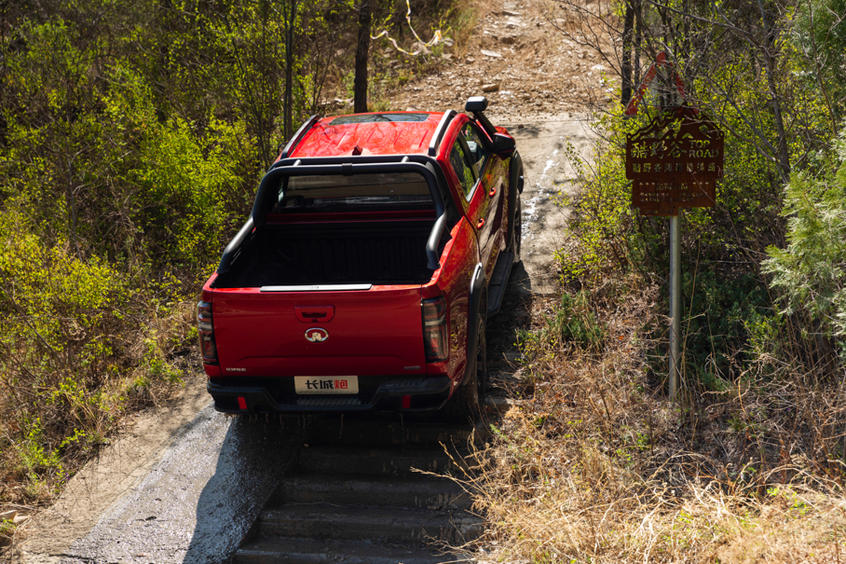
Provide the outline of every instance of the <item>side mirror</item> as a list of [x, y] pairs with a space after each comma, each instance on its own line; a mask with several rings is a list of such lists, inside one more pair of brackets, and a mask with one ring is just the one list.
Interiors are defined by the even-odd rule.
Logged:
[[514, 139], [507, 135], [496, 133], [493, 137], [491, 151], [503, 158], [510, 158], [513, 154], [516, 148], [516, 143]]

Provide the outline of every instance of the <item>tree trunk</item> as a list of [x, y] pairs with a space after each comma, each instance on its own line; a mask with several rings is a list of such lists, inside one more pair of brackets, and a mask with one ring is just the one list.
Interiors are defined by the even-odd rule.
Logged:
[[297, 6], [298, 0], [289, 0], [288, 12], [286, 15], [286, 36], [285, 40], [286, 50], [285, 81], [285, 86], [283, 116], [284, 137], [289, 140], [293, 132], [292, 124], [293, 100], [293, 70], [294, 62], [293, 51], [294, 29], [296, 20]]
[[368, 60], [368, 56], [370, 40], [371, 20], [371, 11], [370, 0], [360, 0], [359, 10], [358, 14], [359, 18], [358, 25], [358, 41], [355, 60], [354, 95], [354, 111], [358, 113], [367, 111]]
[[632, 93], [632, 48], [634, 17], [635, 12], [632, 1], [627, 1], [626, 5], [622, 38], [621, 82], [621, 105], [625, 106], [629, 103]]
[[786, 182], [789, 178], [791, 167], [787, 143], [787, 139], [782, 112], [781, 98], [778, 92], [776, 75], [777, 63], [776, 55], [778, 50], [776, 22], [771, 20], [768, 13], [761, 0], [757, 0], [764, 29], [766, 35], [763, 52], [764, 63], [776, 131], [778, 138], [777, 155], [776, 155], [782, 182]]
[[642, 40], [642, 7], [641, 0], [633, 0], [635, 20], [634, 60], [633, 69], [633, 80], [632, 82], [635, 87], [639, 87], [641, 79], [640, 75], [641, 63], [640, 59]]

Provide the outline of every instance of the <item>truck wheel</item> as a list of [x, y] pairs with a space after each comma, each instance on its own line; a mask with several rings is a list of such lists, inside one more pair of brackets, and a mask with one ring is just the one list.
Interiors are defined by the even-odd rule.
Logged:
[[482, 405], [484, 393], [487, 385], [486, 346], [485, 324], [483, 318], [479, 316], [478, 325], [476, 354], [473, 360], [473, 366], [468, 375], [468, 379], [460, 384], [444, 407], [444, 411], [448, 418], [458, 420], [478, 420], [482, 414]]

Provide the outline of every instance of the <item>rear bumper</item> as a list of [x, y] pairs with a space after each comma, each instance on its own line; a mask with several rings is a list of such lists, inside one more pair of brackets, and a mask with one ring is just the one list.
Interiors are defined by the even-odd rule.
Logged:
[[388, 410], [409, 412], [433, 411], [442, 408], [450, 395], [451, 381], [446, 375], [411, 378], [407, 376], [372, 378], [357, 395], [298, 395], [293, 392], [291, 378], [281, 379], [270, 378], [258, 380], [243, 381], [237, 378], [209, 379], [207, 389], [214, 399], [215, 410], [226, 413], [285, 413], [314, 412], [351, 412], [375, 410]]

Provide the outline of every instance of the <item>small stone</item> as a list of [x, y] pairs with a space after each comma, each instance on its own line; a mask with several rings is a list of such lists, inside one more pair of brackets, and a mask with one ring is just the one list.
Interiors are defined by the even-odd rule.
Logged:
[[14, 520], [17, 514], [17, 510], [9, 510], [1, 512], [0, 513], [0, 521], [8, 520], [10, 521]]
[[488, 57], [495, 58], [501, 58], [502, 56], [500, 53], [493, 51], [481, 49], [480, 53]]
[[481, 88], [482, 92], [489, 93], [498, 91], [500, 87], [500, 85], [495, 83], [489, 83], [488, 84], [484, 84]]

